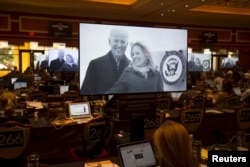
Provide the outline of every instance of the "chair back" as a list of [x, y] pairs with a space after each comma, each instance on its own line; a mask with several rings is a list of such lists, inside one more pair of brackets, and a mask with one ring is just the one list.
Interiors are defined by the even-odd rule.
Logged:
[[194, 106], [189, 106], [185, 108], [182, 108], [180, 111], [179, 118], [180, 116], [180, 123], [186, 128], [189, 133], [195, 132], [199, 127], [201, 124], [204, 117], [205, 109], [200, 107]]
[[194, 96], [190, 99], [189, 104], [192, 106], [201, 107], [201, 108], [205, 107], [206, 99], [203, 95], [198, 95]]
[[104, 147], [108, 147], [111, 141], [113, 133], [113, 125], [110, 121], [105, 119], [106, 118], [101, 117], [100, 118], [96, 118], [85, 124], [84, 123], [83, 136], [83, 143], [86, 145], [88, 145], [94, 142], [99, 139], [104, 139]]
[[171, 107], [172, 102], [172, 98], [171, 97], [159, 96], [156, 98], [156, 106], [157, 110], [169, 110]]
[[244, 102], [245, 105], [250, 105], [250, 95], [248, 95], [243, 102]]
[[241, 104], [240, 100], [240, 96], [236, 95], [237, 94], [234, 94], [227, 96], [225, 100], [224, 107], [227, 109], [234, 109], [239, 108]]
[[30, 136], [30, 128], [31, 126], [17, 122], [13, 121], [8, 121], [10, 122], [7, 122], [0, 124], [0, 134], [1, 138], [0, 151], [0, 158], [5, 159], [13, 159], [18, 157], [24, 153], [26, 149], [29, 142]]
[[244, 131], [249, 129], [250, 127], [250, 104], [246, 105], [245, 105], [237, 109], [236, 110], [236, 123], [238, 130], [240, 130]]
[[79, 99], [80, 99], [80, 95], [79, 92], [70, 90], [70, 91], [63, 92], [65, 93], [62, 95], [64, 103], [66, 101], [75, 101]]
[[157, 112], [156, 115], [156, 117], [148, 118], [144, 119], [144, 139], [152, 139], [154, 133], [164, 121], [165, 117], [165, 113]]
[[47, 93], [42, 91], [36, 90], [33, 91], [29, 93], [28, 94], [28, 100], [33, 101], [46, 102], [47, 100]]

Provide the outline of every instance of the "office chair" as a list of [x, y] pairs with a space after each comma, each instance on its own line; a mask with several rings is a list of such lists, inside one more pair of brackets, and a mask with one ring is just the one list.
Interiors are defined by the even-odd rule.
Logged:
[[85, 124], [83, 124], [83, 128], [82, 141], [79, 145], [70, 149], [70, 156], [72, 160], [82, 160], [98, 158], [104, 158], [108, 156], [109, 154], [109, 147], [112, 139], [113, 133], [113, 125], [109, 120], [102, 117], [98, 118], [96, 118]]
[[195, 96], [194, 96], [190, 99], [189, 104], [193, 106], [204, 108], [205, 107], [206, 99], [203, 95], [197, 95]]
[[34, 90], [28, 93], [28, 99], [29, 101], [33, 101], [46, 102], [47, 100], [47, 93], [45, 92], [43, 92], [39, 90]]
[[235, 94], [230, 94], [232, 95], [227, 96], [225, 100], [224, 105], [225, 109], [235, 109], [239, 108], [241, 104], [240, 100], [240, 96], [239, 96]]
[[247, 104], [235, 110], [236, 112], [236, 120], [237, 130], [242, 131], [244, 131], [250, 133], [249, 129], [250, 131], [250, 104]]
[[26, 156], [27, 152], [27, 148], [30, 138], [30, 132], [31, 124], [24, 124], [14, 121], [6, 121], [8, 122], [1, 123], [0, 126], [0, 134], [1, 138], [0, 151], [0, 161], [14, 163], [18, 163], [15, 165], [21, 165], [19, 163], [24, 163], [25, 161]]
[[80, 95], [79, 92], [71, 90], [64, 92], [63, 96], [62, 94], [63, 100], [64, 102], [69, 101], [75, 101], [79, 99], [80, 99]]
[[143, 120], [144, 122], [144, 139], [152, 139], [154, 133], [164, 121], [165, 117], [165, 113], [159, 112], [158, 113], [157, 111], [156, 116], [157, 117], [147, 118]]
[[204, 118], [205, 110], [205, 109], [198, 106], [193, 105], [192, 107], [192, 105], [181, 109], [180, 112], [179, 116], [180, 122], [187, 130], [190, 133], [195, 133], [200, 126]]

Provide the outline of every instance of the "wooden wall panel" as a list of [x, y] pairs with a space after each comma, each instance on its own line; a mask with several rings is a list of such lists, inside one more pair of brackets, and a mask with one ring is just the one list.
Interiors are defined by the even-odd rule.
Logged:
[[205, 28], [201, 28], [185, 27], [188, 29], [188, 33], [189, 39], [194, 40], [199, 40], [197, 41], [201, 40], [199, 38], [201, 34], [205, 31], [212, 31], [217, 33], [217, 41], [220, 42], [232, 42], [232, 30], [228, 29], [224, 28], [226, 29], [221, 28], [223, 29], [216, 29], [210, 28], [212, 29]]
[[31, 32], [29, 31], [43, 33], [48, 33], [48, 20], [46, 19], [44, 19], [32, 17], [21, 16], [20, 18], [19, 25], [20, 28], [19, 29], [20, 32]]
[[0, 14], [0, 30], [9, 31], [11, 31], [10, 20], [10, 15], [4, 15]]
[[236, 42], [250, 42], [250, 30], [248, 31], [244, 31], [238, 30], [236, 33]]

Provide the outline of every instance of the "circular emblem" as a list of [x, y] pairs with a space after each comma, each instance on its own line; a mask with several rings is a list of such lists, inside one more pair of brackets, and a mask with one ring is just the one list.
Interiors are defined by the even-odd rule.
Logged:
[[183, 55], [181, 52], [177, 51], [166, 51], [166, 52], [161, 61], [160, 65], [160, 69], [164, 84], [173, 85], [177, 84], [182, 80], [185, 75], [186, 77], [186, 66]]
[[210, 61], [208, 60], [204, 60], [202, 64], [203, 65], [203, 69], [206, 71], [209, 71], [210, 69]]

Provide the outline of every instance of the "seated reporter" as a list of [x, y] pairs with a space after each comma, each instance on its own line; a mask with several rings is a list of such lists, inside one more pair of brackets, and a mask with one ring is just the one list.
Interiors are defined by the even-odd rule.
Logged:
[[232, 81], [227, 79], [226, 79], [224, 80], [223, 81], [222, 86], [222, 90], [218, 92], [215, 98], [214, 105], [214, 106], [219, 108], [223, 108], [225, 103], [224, 104], [226, 97], [227, 97], [233, 94], [235, 94], [233, 88]]
[[9, 121], [16, 121], [25, 124], [30, 124], [29, 119], [27, 117], [23, 116], [18, 116], [15, 114], [15, 110], [17, 107], [17, 101], [16, 94], [14, 92], [8, 91], [4, 91], [0, 96], [0, 110], [4, 112], [2, 117], [0, 117], [0, 123], [6, 122]]
[[156, 156], [158, 157], [159, 165], [159, 166], [164, 167], [199, 167], [199, 163], [195, 158], [193, 155], [192, 150], [192, 142], [190, 137], [187, 131], [183, 125], [179, 123], [169, 120], [167, 120], [157, 129], [153, 136], [153, 143], [155, 147], [156, 151]]

